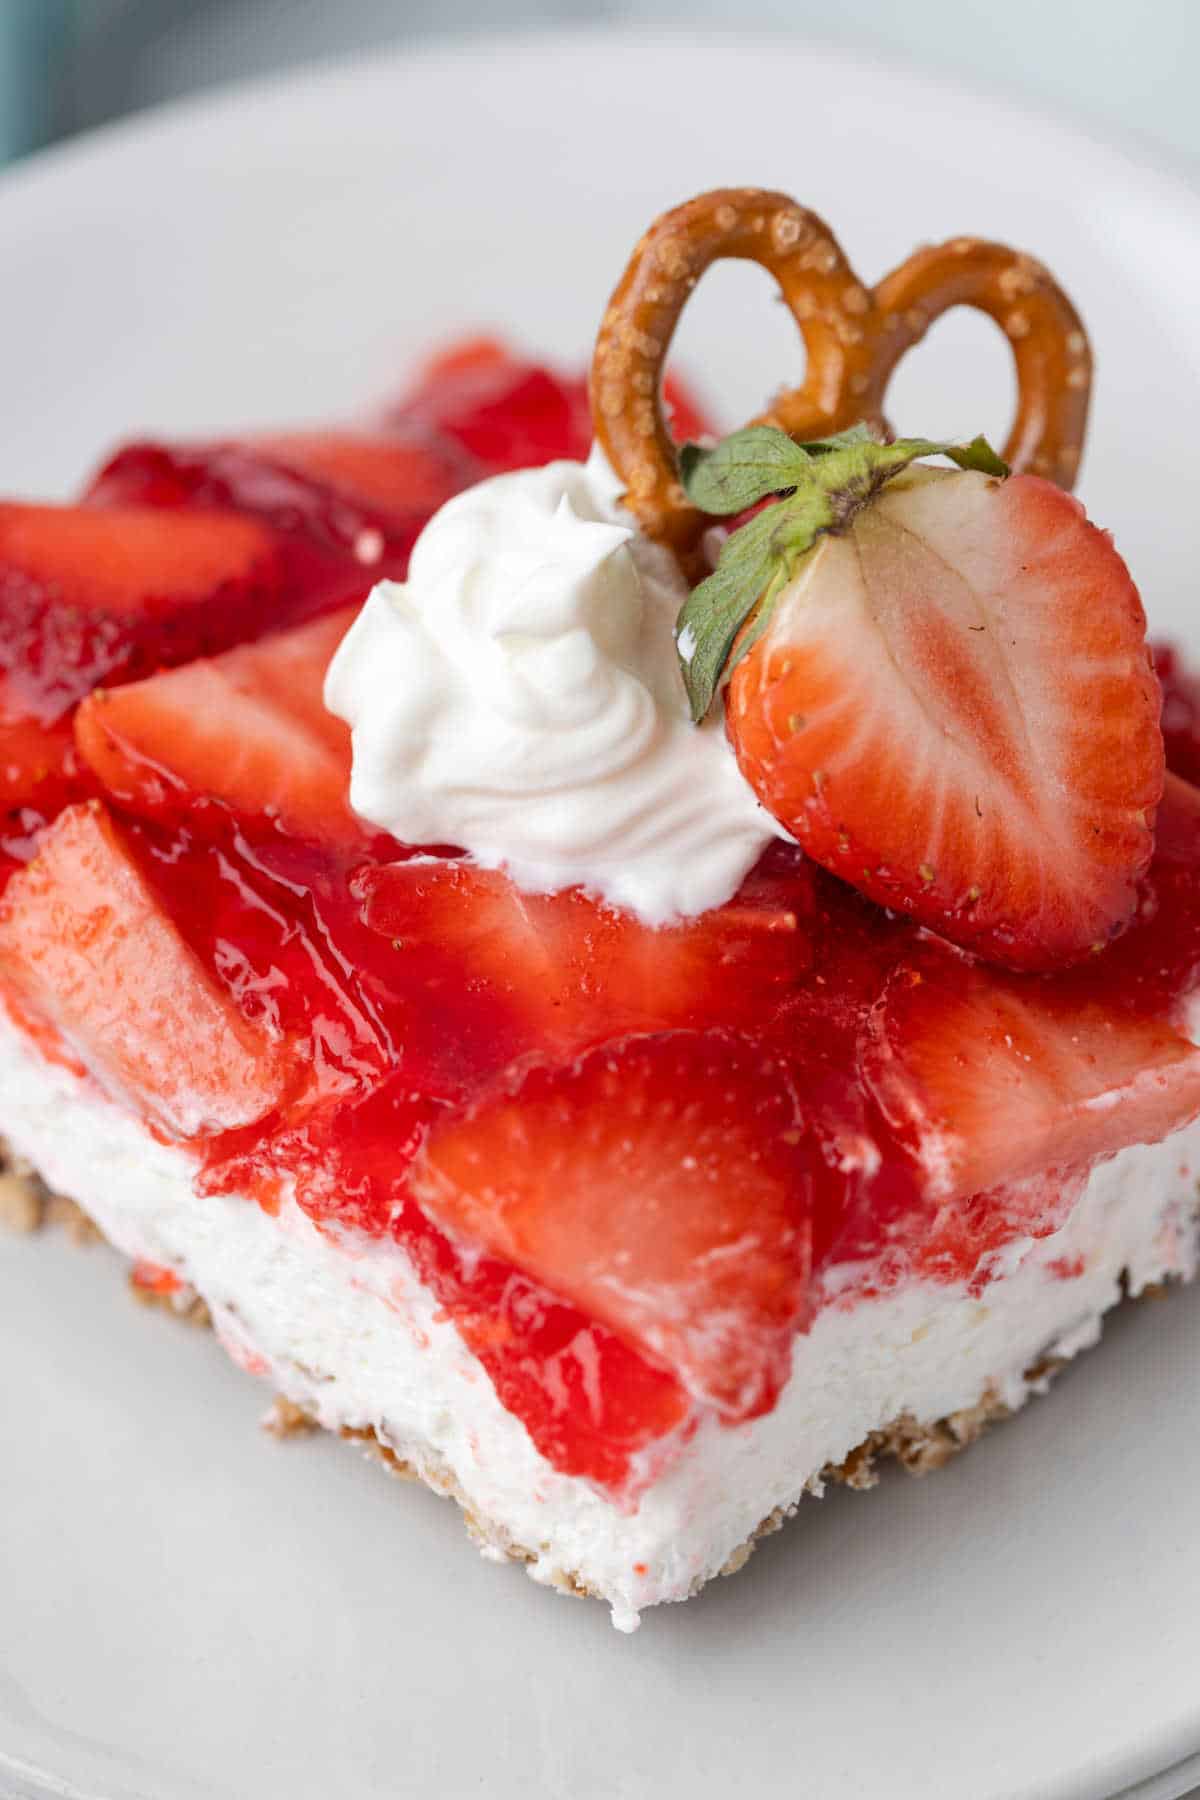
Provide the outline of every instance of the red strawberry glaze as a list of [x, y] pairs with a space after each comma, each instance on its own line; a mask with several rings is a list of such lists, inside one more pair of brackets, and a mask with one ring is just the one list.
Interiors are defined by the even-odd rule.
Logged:
[[[195, 835], [185, 826], [125, 818], [125, 829], [169, 915], [197, 955], [249, 1018], [296, 1047], [312, 1073], [301, 1093], [265, 1124], [211, 1140], [203, 1151], [199, 1184], [204, 1191], [248, 1191], [272, 1209], [283, 1177], [293, 1179], [300, 1204], [327, 1231], [350, 1229], [400, 1242], [547, 1459], [630, 1502], [696, 1410], [680, 1381], [538, 1282], [495, 1257], [465, 1258], [410, 1200], [405, 1177], [432, 1121], [484, 1094], [520, 1058], [570, 1055], [587, 1032], [598, 1043], [612, 1035], [608, 994], [566, 971], [576, 1035], [568, 1046], [550, 1036], [516, 994], [435, 943], [396, 939], [363, 923], [363, 892], [387, 888], [386, 863], [400, 848], [365, 836], [360, 850], [304, 843], [257, 819], [240, 821], [208, 802]], [[927, 1199], [905, 1148], [890, 1134], [858, 1072], [857, 1048], [891, 971], [914, 952], [919, 936], [780, 844], [768, 852], [734, 907], [730, 933], [745, 932], [744, 977], [724, 988], [719, 964], [695, 1000], [708, 1026], [749, 1029], [748, 997], [761, 1003], [752, 1035], [790, 1072], [820, 1161], [812, 1190], [814, 1271], [862, 1260], [858, 1298], [913, 1274], [983, 1283], [988, 1256], [1019, 1234], [1051, 1230], [1072, 1187], [1007, 1189], [942, 1206]], [[1032, 990], [1087, 985], [1097, 1003], [1144, 1014], [1172, 1009], [1200, 961], [1200, 864], [1187, 813], [1176, 833], [1167, 801], [1167, 850], [1144, 887], [1144, 917], [1092, 967], [1055, 978], [1026, 978]], [[761, 962], [763, 933], [737, 914], [791, 910], [790, 968]], [[558, 901], [574, 930], [575, 896]], [[678, 1021], [643, 1016], [641, 1029]]]
[[[811, 1224], [811, 1303], [848, 1305], [913, 1276], [983, 1287], [1006, 1244], [1055, 1229], [1084, 1177], [1067, 1159], [1050, 1179], [1001, 1180], [983, 1193], [933, 1194], [920, 1161], [938, 1114], [939, 1030], [971, 978], [972, 1004], [987, 1006], [987, 971], [862, 898], [782, 843], [770, 849], [731, 905], [676, 931], [651, 932], [576, 893], [528, 900], [447, 852], [422, 863], [390, 839], [340, 830], [323, 843], [288, 833], [279, 808], [235, 809], [170, 772], [170, 755], [139, 751], [129, 728], [121, 778], [105, 796], [158, 904], [214, 982], [306, 1078], [280, 1089], [270, 1115], [198, 1146], [200, 1193], [246, 1192], [274, 1211], [286, 1183], [321, 1230], [399, 1243], [549, 1463], [630, 1505], [702, 1412], [667, 1353], [657, 1359], [500, 1255], [466, 1251], [413, 1201], [409, 1174], [437, 1127], [485, 1116], [495, 1095], [517, 1093], [528, 1069], [545, 1070], [548, 1093], [598, 1051], [659, 1033], [721, 1032], [750, 1049], [737, 1067], [770, 1066], [798, 1099], [801, 1141], [793, 1146]], [[109, 463], [88, 504], [237, 510], [264, 524], [302, 572], [293, 618], [325, 610], [381, 572], [401, 572], [422, 510], [454, 482], [588, 449], [582, 388], [479, 344], [440, 361], [383, 425], [390, 447], [313, 434], [197, 450], [137, 445]], [[1121, 1074], [1121, 1044], [1162, 1044], [1169, 1067], [1182, 1059], [1168, 1027], [1200, 974], [1200, 796], [1171, 782], [1159, 820], [1159, 853], [1141, 889], [1138, 919], [1116, 944], [1069, 975], [1018, 977], [1034, 1014], [1087, 1002], [1113, 1022], [1112, 1062]], [[67, 800], [102, 789], [63, 734], [32, 742], [17, 711], [6, 774], [10, 808], [2, 847], [20, 863], [35, 853], [41, 827]], [[1176, 767], [1200, 751], [1194, 726], [1179, 725], [1168, 745]], [[704, 431], [685, 399], [675, 421], [681, 437]], [[940, 976], [914, 995], [911, 977], [933, 957]], [[128, 779], [134, 752], [154, 763], [154, 781]], [[139, 709], [139, 732], [157, 730], [155, 709]], [[777, 1380], [739, 1415], [769, 1406]], [[876, 1061], [880, 1044], [889, 1056], [885, 1086]], [[253, 693], [253, 657], [239, 675]]]
[[656, 1446], [688, 1427], [693, 1403], [669, 1372], [652, 1366], [615, 1335], [498, 1258], [461, 1256], [406, 1194], [406, 1172], [433, 1118], [480, 1090], [526, 1046], [510, 1010], [494, 995], [477, 991], [434, 952], [406, 954], [361, 924], [348, 879], [349, 867], [316, 848], [280, 838], [251, 842], [234, 826], [218, 849], [142, 827], [142, 845], [168, 910], [206, 961], [223, 976], [248, 1013], [302, 1044], [314, 1070], [309, 1089], [269, 1130], [226, 1134], [207, 1149], [199, 1182], [202, 1192], [250, 1192], [270, 1211], [277, 1205], [281, 1179], [291, 1178], [300, 1204], [321, 1227], [336, 1235], [347, 1228], [400, 1243], [489, 1374], [503, 1403], [520, 1417], [547, 1460], [630, 1499], [653, 1472]]
[[[166, 819], [125, 819], [125, 829], [175, 926], [251, 1021], [291, 1044], [312, 1073], [302, 1092], [264, 1124], [211, 1140], [202, 1152], [201, 1190], [249, 1192], [273, 1209], [284, 1177], [321, 1229], [387, 1236], [404, 1246], [512, 1410], [554, 1467], [588, 1478], [629, 1503], [695, 1415], [694, 1403], [671, 1373], [498, 1257], [465, 1258], [408, 1197], [406, 1175], [431, 1123], [483, 1095], [522, 1057], [564, 1059], [632, 1024], [618, 1005], [626, 959], [651, 954], [667, 969], [672, 938], [608, 916], [581, 928], [582, 896], [540, 901], [564, 937], [556, 1025], [529, 1006], [519, 980], [503, 983], [462, 946], [393, 935], [399, 920], [379, 898], [411, 900], [401, 847], [364, 836], [361, 847], [310, 844], [197, 797], [195, 833], [173, 807]], [[914, 1275], [984, 1285], [990, 1257], [1017, 1235], [1053, 1230], [1079, 1179], [1007, 1187], [947, 1205], [931, 1202], [903, 1145], [889, 1132], [859, 1071], [859, 1045], [893, 970], [913, 957], [922, 937], [781, 845], [771, 848], [732, 907], [704, 922], [719, 952], [709, 967], [683, 960], [702, 1022], [750, 1032], [791, 1074], [819, 1160], [812, 1186], [814, 1275], [859, 1261], [861, 1276], [838, 1294], [844, 1305]], [[1143, 1016], [1170, 1013], [1200, 967], [1200, 812], [1188, 788], [1175, 783], [1163, 808], [1162, 851], [1143, 890], [1143, 919], [1091, 966], [1056, 978], [1025, 978], [1030, 991], [1087, 992], [1097, 1003]], [[637, 1029], [680, 1025], [672, 983], [663, 980], [659, 1016], [645, 998]], [[581, 929], [585, 948], [598, 929], [609, 964], [573, 960]], [[444, 861], [423, 866], [439, 881], [469, 879], [466, 865]], [[762, 918], [791, 917], [791, 929], [762, 931]], [[609, 988], [593, 979], [596, 965], [614, 971]]]
[[1200, 677], [1170, 644], [1152, 645], [1154, 667], [1162, 689], [1163, 702], [1161, 722], [1168, 766], [1189, 782], [1200, 783]]
[[[270, 525], [286, 558], [291, 589], [302, 598], [289, 615], [296, 619], [364, 595], [376, 578], [403, 575], [417, 533], [440, 501], [412, 504], [402, 494], [392, 506], [382, 505], [374, 488], [364, 500], [353, 488], [284, 460], [279, 439], [260, 447], [237, 443], [174, 446], [150, 442], [134, 443], [120, 450], [100, 471], [87, 490], [84, 503], [96, 509], [131, 506], [242, 513]], [[439, 493], [444, 500], [479, 476], [475, 466], [460, 458], [457, 467], [448, 463], [442, 478], [423, 467], [417, 477], [419, 487]]]
[[[145, 822], [129, 826], [174, 923], [247, 1014], [300, 1047], [313, 1072], [305, 1092], [270, 1123], [210, 1141], [202, 1157], [201, 1190], [249, 1192], [272, 1210], [288, 1177], [302, 1206], [324, 1230], [361, 1232], [400, 1243], [548, 1461], [631, 1503], [697, 1410], [681, 1383], [667, 1370], [497, 1256], [466, 1256], [426, 1218], [407, 1192], [407, 1172], [432, 1123], [486, 1094], [522, 1058], [562, 1060], [584, 1040], [550, 1037], [514, 994], [436, 945], [395, 939], [363, 924], [361, 893], [386, 881], [387, 843], [364, 841], [360, 857], [283, 837], [247, 820], [216, 834], [210, 807], [202, 837]], [[860, 1074], [859, 1047], [891, 973], [926, 941], [781, 845], [770, 850], [748, 885], [753, 908], [790, 902], [803, 922], [790, 973], [757, 972], [757, 934], [748, 934], [748, 980], [724, 991], [716, 978], [698, 999], [707, 1025], [747, 1028], [747, 981], [762, 1010], [752, 1035], [787, 1069], [803, 1102], [810, 1158], [815, 1292], [827, 1270], [860, 1262], [858, 1278], [838, 1285], [837, 1304], [846, 1305], [917, 1276], [984, 1287], [995, 1255], [1019, 1235], [1043, 1236], [1060, 1225], [1082, 1179], [1068, 1171], [1050, 1181], [1026, 1181], [947, 1203], [929, 1197], [905, 1147], [890, 1131]], [[1096, 1004], [1145, 1016], [1172, 1010], [1200, 963], [1200, 847], [1155, 867], [1144, 888], [1146, 917], [1087, 972], [1025, 980], [1031, 989], [1069, 995], [1084, 984]], [[571, 991], [576, 1024], [590, 1009], [594, 1042], [611, 1037], [607, 995], [576, 981]], [[1166, 915], [1172, 924], [1166, 945], [1152, 923]]]
[[[69, 724], [75, 704], [99, 684], [110, 687], [223, 649], [361, 599], [377, 578], [403, 577], [412, 545], [429, 516], [456, 492], [490, 474], [559, 457], [586, 457], [590, 441], [584, 380], [562, 377], [488, 340], [473, 340], [432, 360], [388, 418], [362, 428], [281, 432], [207, 444], [132, 443], [118, 450], [91, 480], [75, 509], [0, 506], [0, 884], [31, 854], [37, 833], [65, 805], [92, 796], [98, 788], [75, 753]], [[249, 580], [223, 580], [205, 590], [173, 594], [169, 580], [145, 586], [112, 580], [112, 560], [144, 574], [145, 555], [126, 545], [159, 509], [196, 511], [232, 520], [233, 533], [260, 532], [262, 553]], [[669, 394], [681, 436], [702, 436], [709, 428], [695, 403], [675, 381]], [[102, 593], [92, 577], [101, 558], [111, 571]], [[180, 568], [194, 577], [196, 561], [181, 557]], [[177, 533], [163, 545], [174, 558]]]
[[[558, 459], [585, 459], [593, 440], [587, 378], [564, 378], [544, 367], [513, 354], [497, 340], [483, 337], [456, 345], [428, 360], [411, 387], [386, 414], [388, 424], [401, 429], [419, 429], [454, 443], [477, 460], [482, 470], [492, 473], [532, 466]], [[712, 428], [698, 401], [677, 377], [667, 376], [663, 400], [679, 441], [704, 437]]]

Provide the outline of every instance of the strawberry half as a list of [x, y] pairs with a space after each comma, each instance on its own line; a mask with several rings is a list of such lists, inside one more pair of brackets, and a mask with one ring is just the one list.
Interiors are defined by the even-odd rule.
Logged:
[[893, 973], [870, 1019], [860, 1054], [861, 1073], [890, 1127], [916, 1160], [926, 1192], [937, 1201], [960, 1199], [1044, 1172], [1082, 1170], [1130, 1143], [1156, 1143], [1200, 1113], [1200, 1050], [1163, 1018], [1121, 1013], [1102, 1000], [1093, 1000], [1069, 977], [1060, 982], [1005, 976], [931, 945]]
[[0, 904], [0, 978], [23, 1006], [60, 1038], [107, 1091], [125, 1099], [170, 1137], [191, 1138], [246, 1126], [276, 1107], [288, 1088], [288, 1070], [282, 1047], [247, 1019], [208, 974], [166, 914], [139, 863], [132, 845], [98, 800], [67, 808], [46, 832], [34, 861], [11, 878]]
[[1164, 780], [1158, 689], [1148, 659], [1139, 594], [1111, 541], [1067, 494], [1035, 476], [996, 479], [976, 445], [951, 452], [969, 462], [968, 472], [905, 469], [914, 457], [943, 447], [920, 441], [881, 446], [856, 433], [813, 455], [773, 432], [789, 449], [762, 478], [780, 485], [793, 473], [797, 490], [729, 538], [717, 573], [690, 597], [683, 616], [684, 671], [705, 697], [739, 622], [759, 605], [730, 680], [726, 721], [739, 764], [761, 801], [814, 858], [874, 899], [999, 962], [1024, 969], [1054, 968], [1102, 946], [1128, 922], [1153, 848], [1153, 823]]
[[349, 607], [302, 626], [116, 689], [98, 689], [81, 704], [74, 720], [78, 752], [116, 801], [147, 817], [177, 818], [215, 800], [242, 817], [270, 821], [287, 832], [338, 845], [362, 841], [363, 828], [349, 810], [350, 740], [348, 728], [325, 709], [322, 695], [325, 670], [357, 609]]
[[779, 1067], [742, 1038], [716, 1031], [625, 1038], [564, 1067], [536, 1067], [468, 1110], [434, 1126], [412, 1169], [411, 1188], [422, 1209], [453, 1238], [512, 1263], [673, 1371], [695, 1396], [735, 1420], [767, 1410], [789, 1373], [792, 1337], [806, 1315], [812, 1185], [799, 1145], [801, 1125], [795, 1094]]

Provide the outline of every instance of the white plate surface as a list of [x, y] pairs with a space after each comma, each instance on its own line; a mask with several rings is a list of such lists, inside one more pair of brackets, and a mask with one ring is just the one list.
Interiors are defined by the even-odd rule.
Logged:
[[[876, 1493], [814, 1503], [739, 1576], [686, 1607], [653, 1612], [632, 1641], [612, 1633], [603, 1607], [563, 1603], [471, 1553], [454, 1510], [323, 1441], [276, 1446], [253, 1429], [265, 1400], [208, 1340], [130, 1307], [107, 1252], [15, 1239], [0, 1244], [0, 1790], [111, 1800], [320, 1800], [404, 1795], [643, 1800], [668, 1793], [994, 1800], [1094, 1800], [1136, 1783], [1158, 1799], [1184, 1792], [1200, 1738], [1200, 1295], [1132, 1309], [1051, 1395], [928, 1484], [888, 1479]], [[1082, 493], [1130, 558], [1157, 626], [1193, 637], [1200, 552], [1194, 437], [1200, 402], [1200, 208], [1187, 186], [1147, 162], [1012, 107], [795, 43], [669, 43], [604, 37], [482, 46], [345, 68], [156, 115], [22, 168], [1, 183], [0, 490], [66, 493], [114, 439], [138, 429], [183, 433], [328, 415], [367, 406], [427, 342], [472, 325], [501, 325], [561, 359], [581, 359], [630, 243], [660, 207], [710, 185], [751, 181], [787, 189], [828, 215], [864, 278], [873, 280], [918, 242], [966, 231], [1014, 241], [1048, 260], [1081, 303], [1096, 343], [1100, 377]], [[790, 326], [754, 270], [716, 271], [683, 329], [682, 354], [734, 420], [799, 366]], [[899, 375], [890, 411], [907, 430], [1002, 433], [1010, 386], [1003, 345], [987, 323], [956, 314]]]

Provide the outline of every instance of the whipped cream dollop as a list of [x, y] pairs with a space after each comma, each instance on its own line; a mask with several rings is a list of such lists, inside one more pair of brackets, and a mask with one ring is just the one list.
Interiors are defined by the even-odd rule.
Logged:
[[406, 583], [379, 582], [333, 660], [326, 680], [325, 703], [353, 729], [352, 806], [363, 818], [409, 844], [454, 844], [488, 867], [503, 867], [519, 886], [543, 893], [578, 884], [653, 924], [705, 911], [729, 899], [778, 827], [757, 801], [735, 762], [719, 711], [699, 728], [690, 723], [672, 630], [687, 587], [670, 553], [642, 534], [619, 502], [619, 483], [600, 452], [585, 464], [564, 461], [487, 480], [448, 502], [429, 522], [415, 546]]

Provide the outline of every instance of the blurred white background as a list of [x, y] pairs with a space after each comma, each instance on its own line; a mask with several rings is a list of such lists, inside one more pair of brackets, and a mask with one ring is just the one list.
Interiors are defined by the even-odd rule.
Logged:
[[[908, 0], [696, 0], [0, 0], [0, 159], [162, 99], [330, 55], [477, 32], [504, 33], [602, 21], [695, 32], [723, 28], [767, 29], [852, 45], [866, 57], [899, 57], [1058, 109], [1110, 132], [1140, 135], [1200, 170], [1200, 3], [1196, 0]], [[986, 152], [1003, 154], [1003, 146], [980, 146]]]

